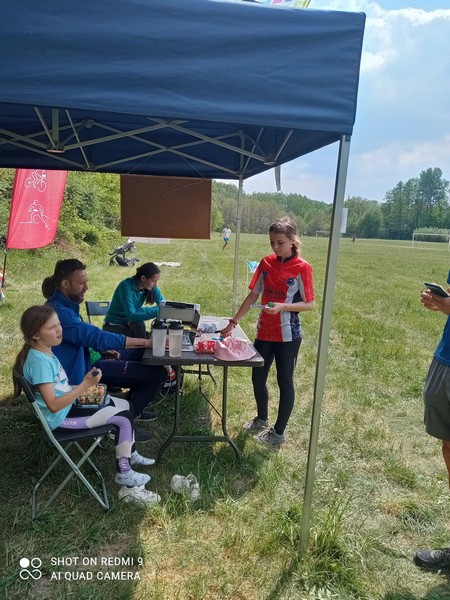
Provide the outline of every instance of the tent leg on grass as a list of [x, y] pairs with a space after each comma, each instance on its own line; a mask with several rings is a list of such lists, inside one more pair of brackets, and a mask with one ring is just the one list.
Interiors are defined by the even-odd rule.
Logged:
[[237, 309], [237, 285], [238, 281], [239, 259], [240, 234], [242, 215], [243, 189], [243, 178], [241, 175], [239, 179], [236, 226], [235, 247], [233, 278], [232, 301], [232, 316], [234, 315]]
[[341, 136], [339, 150], [334, 194], [331, 235], [329, 241], [325, 282], [317, 358], [309, 446], [304, 494], [300, 538], [300, 555], [304, 554], [308, 544], [310, 525], [311, 510], [320, 422], [323, 399], [331, 321], [337, 265], [338, 254], [342, 216], [350, 146], [350, 136]]

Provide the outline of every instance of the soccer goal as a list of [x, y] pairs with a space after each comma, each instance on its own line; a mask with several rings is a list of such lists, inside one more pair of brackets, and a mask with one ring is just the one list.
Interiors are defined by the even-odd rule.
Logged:
[[419, 242], [438, 243], [447, 243], [447, 249], [450, 250], [450, 232], [445, 233], [441, 232], [439, 233], [435, 233], [413, 232], [412, 237], [412, 247], [419, 247]]
[[330, 231], [321, 230], [317, 230], [315, 236], [318, 237], [329, 237], [330, 233]]

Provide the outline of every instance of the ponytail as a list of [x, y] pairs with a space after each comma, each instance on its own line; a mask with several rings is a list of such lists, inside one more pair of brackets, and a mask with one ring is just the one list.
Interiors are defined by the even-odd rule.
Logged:
[[55, 291], [56, 289], [55, 279], [54, 275], [52, 275], [47, 277], [43, 280], [41, 288], [43, 296], [47, 299], [51, 297]]
[[19, 382], [18, 379], [19, 376], [23, 376], [23, 367], [31, 347], [28, 343], [25, 343], [20, 351], [17, 356], [13, 368], [12, 378], [13, 382], [14, 390], [14, 397], [19, 397], [22, 391], [22, 387]]

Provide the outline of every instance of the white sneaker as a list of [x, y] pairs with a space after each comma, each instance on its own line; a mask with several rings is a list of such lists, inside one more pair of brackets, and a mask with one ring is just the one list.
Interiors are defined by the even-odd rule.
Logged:
[[118, 493], [119, 498], [125, 502], [133, 502], [142, 506], [148, 506], [156, 504], [161, 501], [161, 497], [157, 494], [151, 491], [145, 489], [144, 485], [139, 486], [131, 487], [122, 486]]
[[138, 486], [143, 486], [150, 481], [151, 477], [146, 474], [142, 474], [131, 470], [124, 473], [116, 473], [115, 480], [116, 483], [123, 486], [133, 487]]
[[147, 458], [141, 455], [136, 451], [135, 451], [131, 454], [130, 463], [132, 465], [150, 466], [155, 464], [155, 459], [149, 458]]
[[182, 494], [188, 498], [193, 502], [197, 501], [200, 497], [200, 487], [198, 482], [196, 478], [193, 474], [189, 474], [188, 476], [174, 475], [171, 480], [171, 488], [174, 492]]

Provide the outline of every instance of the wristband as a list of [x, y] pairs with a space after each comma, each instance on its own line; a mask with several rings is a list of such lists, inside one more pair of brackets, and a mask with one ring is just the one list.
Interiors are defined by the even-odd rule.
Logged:
[[230, 324], [234, 327], [235, 327], [239, 324], [238, 323], [237, 321], [233, 319], [229, 319], [229, 324]]

